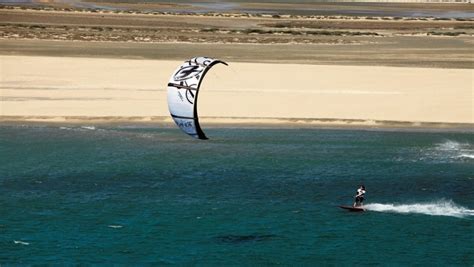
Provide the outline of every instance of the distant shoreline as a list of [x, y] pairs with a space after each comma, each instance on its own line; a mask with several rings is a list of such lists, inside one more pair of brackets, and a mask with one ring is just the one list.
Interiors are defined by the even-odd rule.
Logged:
[[[236, 117], [201, 117], [200, 122], [205, 127], [212, 128], [227, 127], [232, 128], [236, 127], [253, 128], [322, 128], [383, 130], [424, 131], [451, 131], [474, 132], [474, 123], [453, 123], [431, 122], [387, 121], [380, 120], [343, 119], [329, 118], [268, 118]], [[0, 116], [0, 121], [1, 125], [63, 125], [129, 125], [171, 128], [176, 127], [171, 117], [159, 116], [135, 117], [111, 116], [94, 117], [80, 116]]]
[[208, 2], [202, 3], [190, 1], [171, 2], [167, 1], [148, 2], [144, 1], [123, 1], [119, 2], [106, 0], [90, 1], [35, 1], [23, 3], [6, 2], [0, 1], [0, 8], [30, 10], [53, 11], [80, 12], [125, 14], [172, 15], [220, 16], [253, 17], [291, 16], [301, 18], [309, 18], [315, 16], [342, 16], [355, 17], [359, 16], [392, 17], [418, 17], [449, 18], [474, 18], [473, 10], [470, 0], [435, 1], [431, 0], [407, 2], [403, 0], [387, 2], [380, 2], [376, 0], [367, 0], [363, 2], [351, 1], [300, 2], [296, 3], [279, 1], [271, 2], [248, 1], [230, 2]]
[[[451, 68], [473, 68], [472, 51], [472, 38], [474, 34], [473, 19], [457, 19], [418, 17], [417, 18], [373, 16], [350, 17], [341, 15], [336, 16], [261, 15], [212, 13], [208, 14], [171, 14], [160, 12], [147, 13], [131, 11], [118, 13], [103, 11], [69, 11], [4, 8], [0, 8], [0, 55], [54, 56], [172, 60], [182, 60], [190, 55], [205, 55], [235, 62], [255, 62], [333, 65], [397, 66], [406, 67]], [[474, 14], [474, 9], [470, 6], [466, 12]]]

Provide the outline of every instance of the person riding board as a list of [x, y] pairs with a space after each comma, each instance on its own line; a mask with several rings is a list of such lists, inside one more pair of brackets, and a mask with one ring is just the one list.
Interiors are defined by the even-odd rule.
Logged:
[[355, 197], [355, 201], [353, 205], [353, 207], [362, 207], [366, 191], [364, 185], [362, 185], [358, 188], [357, 193], [357, 195]]

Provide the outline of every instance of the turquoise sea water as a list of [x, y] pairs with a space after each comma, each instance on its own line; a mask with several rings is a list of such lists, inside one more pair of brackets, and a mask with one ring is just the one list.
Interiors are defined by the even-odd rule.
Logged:
[[[452, 265], [473, 266], [474, 260], [474, 138], [473, 133], [406, 132], [312, 129], [257, 129], [219, 128], [206, 130], [211, 140], [205, 141], [194, 140], [175, 129], [105, 126], [25, 126], [5, 125], [0, 127], [0, 264], [42, 264], [103, 263], [220, 266], [248, 265], [304, 265], [326, 264], [435, 265]], [[363, 213], [351, 213], [336, 207], [341, 204], [351, 204], [356, 187], [363, 182], [368, 190], [366, 203], [368, 211]]]

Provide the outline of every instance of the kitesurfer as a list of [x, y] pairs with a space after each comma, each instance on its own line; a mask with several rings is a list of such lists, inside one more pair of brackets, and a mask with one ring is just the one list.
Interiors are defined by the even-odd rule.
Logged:
[[360, 185], [360, 186], [357, 190], [357, 195], [353, 197], [355, 197], [355, 201], [353, 205], [353, 207], [359, 207], [363, 206], [363, 203], [366, 191], [364, 185]]

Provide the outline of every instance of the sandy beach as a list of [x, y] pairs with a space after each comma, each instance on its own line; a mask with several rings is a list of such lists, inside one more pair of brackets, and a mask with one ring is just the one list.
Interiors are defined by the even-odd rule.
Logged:
[[[391, 4], [386, 6], [403, 15], [411, 7], [427, 12], [467, 12], [467, 17], [427, 17], [410, 15], [406, 17], [387, 16], [378, 5], [352, 6], [370, 10], [372, 17], [342, 12], [348, 8], [345, 4], [330, 5], [323, 8], [342, 10], [341, 16], [281, 13], [277, 16], [263, 13], [200, 13], [201, 7], [195, 6], [190, 9], [198, 12], [188, 14], [150, 11], [140, 4], [135, 11], [57, 6], [50, 7], [40, 6], [1, 6], [0, 11], [0, 117], [0, 121], [99, 122], [145, 122], [173, 124], [168, 112], [166, 85], [171, 74], [184, 60], [197, 56], [209, 56], [229, 62], [229, 67], [216, 66], [210, 71], [201, 88], [198, 109], [202, 124], [216, 124], [329, 125], [372, 127], [471, 127], [473, 123], [473, 62], [471, 6], [451, 5], [434, 6]], [[271, 7], [283, 13], [282, 6]]]
[[[473, 124], [472, 82], [473, 69], [406, 68], [375, 66], [342, 66], [227, 62], [230, 66], [217, 65], [209, 73], [201, 87], [198, 110], [203, 123], [263, 123], [282, 122], [286, 123], [349, 124], [371, 125], [376, 121], [450, 123]], [[132, 118], [139, 121], [148, 121], [158, 118], [170, 123], [166, 99], [166, 84], [170, 75], [181, 62], [164, 60], [103, 59], [91, 58], [13, 56], [0, 56], [2, 78], [0, 86], [2, 100], [1, 111], [2, 120], [33, 120], [64, 121], [68, 118], [104, 118], [108, 120]]]

